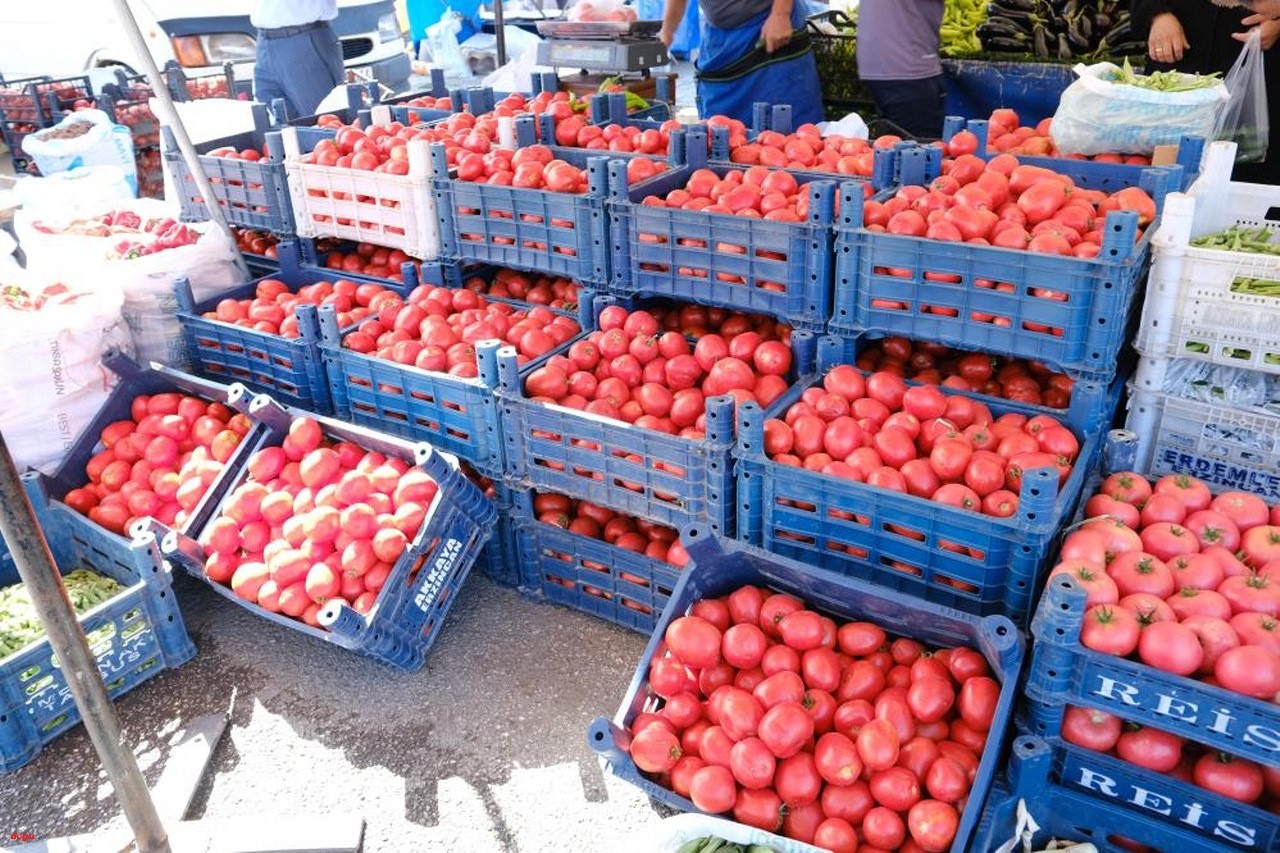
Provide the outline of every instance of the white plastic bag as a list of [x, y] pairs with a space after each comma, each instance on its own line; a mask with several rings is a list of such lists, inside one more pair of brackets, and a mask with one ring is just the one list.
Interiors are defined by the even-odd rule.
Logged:
[[[128, 128], [115, 124], [103, 111], [91, 109], [73, 112], [52, 128], [29, 134], [21, 143], [25, 152], [31, 155], [42, 174], [47, 175], [68, 171], [85, 166], [112, 165], [122, 169], [135, 196], [137, 191], [137, 177], [132, 138]], [[71, 138], [60, 138], [56, 135], [77, 124], [89, 124], [87, 132]]]
[[1213, 135], [1215, 139], [1237, 142], [1237, 162], [1260, 162], [1265, 159], [1269, 143], [1269, 114], [1264, 52], [1261, 45], [1261, 30], [1255, 27], [1250, 33], [1239, 55], [1224, 80], [1230, 98], [1219, 114]]
[[451, 9], [446, 8], [439, 21], [425, 30], [425, 39], [430, 55], [430, 61], [434, 67], [442, 69], [446, 75], [468, 75], [470, 70], [461, 52], [457, 36], [461, 31], [462, 16]]
[[1150, 154], [1157, 145], [1177, 144], [1182, 136], [1211, 137], [1220, 110], [1229, 98], [1227, 87], [1221, 82], [1213, 86], [1181, 92], [1164, 92], [1111, 81], [1110, 77], [1120, 70], [1115, 64], [1103, 62], [1092, 65], [1077, 64], [1074, 69], [1078, 77], [1063, 93], [1051, 125], [1052, 141], [1063, 155], [1112, 153]]
[[[0, 285], [0, 362], [10, 367], [0, 374], [0, 429], [20, 470], [29, 466], [52, 474], [83, 428], [95, 417], [117, 379], [101, 365], [103, 354], [112, 348], [130, 352], [130, 335], [122, 319], [123, 295], [117, 288], [101, 283], [76, 288], [22, 284]], [[28, 282], [37, 280], [35, 276], [26, 276]]]
[[869, 139], [869, 128], [864, 119], [857, 112], [848, 114], [837, 121], [820, 122], [817, 126], [822, 137], [840, 136], [865, 140]]
[[[178, 317], [174, 285], [179, 278], [188, 277], [197, 303], [245, 281], [236, 266], [236, 248], [220, 230], [205, 223], [186, 226], [201, 235], [195, 243], [133, 258], [114, 258], [113, 251], [120, 241], [120, 236], [83, 236], [61, 233], [46, 233], [42, 229], [58, 226], [46, 220], [37, 223], [20, 211], [13, 224], [27, 257], [28, 268], [61, 279], [74, 286], [91, 286], [98, 281], [116, 287], [123, 295], [123, 316], [131, 332], [139, 361], [155, 361], [178, 368], [188, 368], [185, 345]], [[127, 209], [144, 218], [173, 216], [173, 212], [161, 202], [144, 199], [109, 206], [107, 210]]]

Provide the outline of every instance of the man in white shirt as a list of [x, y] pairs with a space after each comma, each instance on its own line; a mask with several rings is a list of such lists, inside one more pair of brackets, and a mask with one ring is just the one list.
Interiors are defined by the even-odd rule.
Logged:
[[329, 22], [337, 17], [337, 0], [259, 0], [250, 22], [257, 28], [257, 52], [254, 79], [255, 98], [268, 104], [277, 99], [285, 99], [290, 118], [311, 115], [323, 98], [345, 79], [340, 41]]

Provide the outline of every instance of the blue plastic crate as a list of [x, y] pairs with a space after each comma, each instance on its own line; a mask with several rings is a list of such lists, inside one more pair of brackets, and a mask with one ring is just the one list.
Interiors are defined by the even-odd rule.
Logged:
[[1146, 724], [1259, 763], [1274, 765], [1280, 763], [1280, 710], [1274, 703], [1258, 700], [1133, 661], [1093, 651], [1080, 644], [1079, 635], [1085, 610], [1085, 593], [1068, 577], [1060, 575], [1050, 579], [1030, 627], [1036, 641], [1025, 692], [1031, 701], [1052, 706], [1081, 705], [1112, 713], [1141, 724]]
[[[498, 341], [484, 341], [476, 345], [478, 375], [471, 379], [425, 370], [343, 348], [341, 340], [350, 330], [338, 330], [331, 308], [321, 309], [319, 321], [323, 355], [335, 413], [344, 419], [411, 440], [429, 441], [442, 450], [454, 454], [472, 464], [483, 476], [501, 478], [504, 472], [504, 449], [496, 390], [498, 383]], [[448, 266], [427, 264], [423, 269], [424, 275], [441, 278], [426, 283], [444, 286]], [[522, 377], [549, 357], [550, 353], [519, 370]], [[527, 304], [485, 296], [485, 300], [529, 308]]]
[[642, 774], [621, 747], [627, 725], [641, 712], [656, 710], [662, 702], [647, 689], [651, 661], [662, 651], [667, 624], [686, 613], [698, 599], [723, 595], [743, 585], [752, 584], [796, 595], [807, 603], [841, 621], [864, 620], [880, 624], [890, 631], [931, 645], [948, 646], [963, 644], [977, 649], [984, 655], [1001, 690], [988, 741], [972, 784], [969, 807], [964, 812], [951, 850], [955, 853], [977, 849], [969, 846], [982, 806], [1000, 764], [1003, 743], [1010, 726], [1024, 650], [1024, 640], [1010, 621], [998, 616], [981, 618], [910, 598], [896, 592], [779, 557], [737, 542], [718, 539], [704, 526], [696, 525], [683, 529], [681, 537], [691, 557], [640, 661], [626, 693], [613, 719], [599, 718], [588, 729], [587, 744], [599, 753], [610, 773], [636, 786], [652, 798], [681, 811], [698, 811], [692, 802], [659, 785]]
[[[1184, 853], [1189, 850], [1216, 853], [1242, 849], [1221, 839], [1212, 839], [1189, 828], [1176, 828], [1155, 815], [1150, 816], [1047, 781], [1054, 759], [1052, 748], [1037, 736], [1018, 736], [1013, 741], [1006, 779], [997, 777], [969, 849], [976, 851], [993, 851], [1012, 837], [1015, 830], [1019, 798], [1023, 800], [1029, 813], [1041, 828], [1033, 837], [1033, 849], [1041, 850], [1050, 838], [1094, 844], [1100, 853], [1127, 853], [1127, 849], [1110, 840], [1118, 836], [1139, 842], [1163, 853]], [[1164, 780], [1148, 773], [1148, 780], [1154, 787]]]
[[[706, 401], [706, 438], [697, 440], [662, 433], [566, 407], [533, 402], [525, 397], [522, 373], [517, 374], [514, 353], [509, 350], [498, 354], [500, 406], [506, 450], [506, 478], [539, 490], [557, 492], [677, 528], [691, 522], [706, 522], [723, 535], [731, 535], [734, 528], [733, 476], [731, 454], [734, 441], [734, 408], [731, 396], [717, 397]], [[807, 332], [793, 334], [793, 372], [788, 381], [796, 382], [814, 362], [814, 342]], [[611, 300], [597, 299], [594, 308], [596, 317]]]
[[[440, 487], [420, 530], [393, 567], [371, 611], [363, 616], [339, 599], [331, 600], [318, 614], [319, 628], [267, 610], [236, 595], [230, 587], [210, 581], [203, 575], [204, 553], [198, 542], [203, 529], [191, 528], [188, 536], [167, 530], [162, 541], [163, 552], [183, 568], [206, 582], [223, 597], [272, 622], [407, 671], [418, 671], [443, 627], [460, 590], [496, 520], [496, 507], [459, 469], [457, 463], [427, 444], [416, 444], [328, 418], [316, 418], [328, 437], [410, 461], [424, 470]], [[251, 446], [245, 460], [262, 448], [281, 444], [294, 418], [311, 414], [284, 408], [266, 395], [258, 395], [250, 405], [250, 417], [266, 429]], [[246, 464], [238, 466], [226, 479], [220, 494], [224, 501], [249, 476]], [[209, 520], [219, 517], [221, 501]]]
[[[172, 392], [192, 395], [213, 402], [221, 402], [238, 411], [248, 404], [234, 388], [157, 365], [145, 369], [120, 354], [107, 354], [102, 363], [119, 377], [119, 381], [93, 420], [88, 423], [77, 437], [56, 471], [51, 475], [32, 473], [23, 481], [28, 497], [45, 527], [52, 525], [69, 531], [91, 551], [106, 560], [122, 564], [129, 562], [130, 539], [107, 530], [61, 502], [68, 492], [87, 483], [86, 467], [92, 457], [103, 448], [99, 439], [104, 428], [113, 422], [130, 419], [132, 402], [136, 396]], [[192, 512], [183, 529], [201, 526], [217, 501], [218, 490], [215, 482]], [[252, 431], [226, 464], [228, 468], [234, 467], [252, 436]]]
[[[853, 336], [866, 330], [1039, 360], [1078, 378], [1112, 379], [1143, 281], [1154, 222], [1138, 238], [1138, 216], [1132, 212], [1113, 212], [1108, 215], [1102, 252], [1097, 259], [1080, 259], [868, 231], [862, 228], [862, 197], [856, 193], [844, 192], [837, 234], [834, 308], [829, 331]], [[1159, 203], [1176, 180], [1177, 170], [1145, 169], [1142, 184]]]
[[[300, 305], [296, 310], [300, 336], [293, 339], [201, 316], [214, 310], [220, 300], [253, 298], [259, 280], [240, 285], [196, 303], [188, 282], [181, 278], [175, 289], [189, 359], [197, 373], [220, 381], [241, 383], [254, 390], [271, 393], [284, 403], [323, 414], [333, 412], [329, 382], [320, 350], [320, 320], [314, 305]], [[354, 280], [360, 279], [337, 271], [299, 266], [297, 249], [287, 241], [278, 247], [281, 269], [266, 277], [282, 281], [294, 291], [303, 286], [321, 281]], [[417, 283], [412, 266], [405, 265], [405, 284], [377, 282], [405, 296]]]
[[[110, 698], [117, 698], [153, 676], [189, 661], [197, 653], [185, 626], [171, 587], [171, 578], [154, 539], [144, 539], [119, 551], [103, 552], [82, 528], [67, 523], [67, 518], [40, 513], [39, 520], [56, 565], [62, 575], [82, 566], [118, 581], [124, 588], [114, 597], [79, 616], [79, 623], [87, 638]], [[46, 637], [0, 660], [0, 772], [11, 772], [30, 762], [47, 743], [82, 720]], [[21, 581], [13, 563], [0, 561], [0, 588]]]
[[589, 190], [582, 196], [538, 190], [451, 180], [443, 145], [433, 145], [431, 153], [434, 175], [434, 193], [444, 256], [460, 260], [483, 261], [497, 265], [561, 274], [580, 282], [603, 283], [607, 274], [609, 240], [605, 204], [608, 156], [603, 153], [573, 149], [560, 150], [557, 157], [588, 172]]
[[[1104, 191], [1113, 191], [1138, 184], [1147, 166], [1101, 162], [1064, 157], [1037, 156], [1016, 154], [1018, 161], [1023, 164], [1043, 167], [1069, 176], [1079, 184]], [[1181, 170], [1181, 177], [1171, 185], [1171, 189], [1186, 190], [1200, 174], [1201, 161], [1205, 150], [1206, 140], [1200, 137], [1182, 137], [1177, 147], [1175, 163]], [[956, 116], [948, 116], [944, 124], [943, 141], [948, 142], [955, 133], [966, 129], [978, 136], [978, 147], [975, 155], [989, 161], [1001, 152], [987, 151], [989, 123], [986, 119], [966, 119]]]
[[1227, 848], [1270, 850], [1280, 849], [1280, 816], [1267, 811], [1265, 807], [1236, 801], [1194, 784], [1163, 774], [1156, 774], [1120, 758], [1068, 743], [1059, 735], [1066, 706], [1027, 702], [1017, 722], [1019, 731], [1039, 737], [1050, 753], [1043, 780], [1045, 784], [1066, 788], [1179, 829], [1218, 839]]
[[[628, 188], [624, 164], [610, 164], [610, 177], [615, 196], [609, 203], [613, 260], [610, 290], [621, 295], [660, 295], [773, 316], [801, 329], [823, 332], [830, 310], [833, 204], [836, 193], [835, 182], [800, 179], [808, 188], [811, 206], [810, 223], [793, 224], [643, 205], [641, 199], [683, 187], [696, 167], [691, 165]], [[731, 167], [711, 166], [721, 176]]]
[[521, 572], [511, 511], [512, 500], [510, 488], [500, 482], [490, 482], [487, 489], [484, 483], [477, 483], [495, 506], [496, 518], [492, 534], [481, 550], [474, 567], [491, 580], [503, 586], [515, 588], [520, 586]]
[[[738, 539], [779, 554], [978, 615], [1001, 614], [1024, 626], [1031, 617], [1045, 560], [1063, 522], [1072, 515], [1102, 442], [1098, 434], [1082, 437], [1079, 456], [1066, 482], [1059, 490], [1056, 470], [1038, 469], [1024, 473], [1017, 515], [1007, 518], [993, 517], [863, 483], [775, 463], [764, 454], [763, 423], [769, 417], [780, 417], [818, 378], [793, 388], [765, 412], [752, 403], [739, 409], [738, 440], [733, 455], [736, 461]], [[842, 360], [840, 344], [828, 338], [819, 346], [819, 377]], [[1029, 414], [1029, 408], [1003, 399], [989, 404], [993, 416], [1012, 411]]]
[[[1132, 372], [1131, 359], [1122, 358], [1117, 368], [1116, 375], [1109, 383], [1089, 379], [1075, 380], [1069, 405], [1067, 409], [1057, 409], [1044, 405], [1019, 403], [1019, 411], [1025, 411], [1029, 416], [1046, 415], [1054, 417], [1080, 435], [1100, 435], [1110, 429], [1120, 411], [1120, 404], [1125, 398], [1128, 380]], [[852, 364], [859, 353], [879, 336], [865, 335], [852, 339], [833, 334], [825, 337], [820, 345], [830, 363], [835, 359]], [[992, 407], [1008, 406], [1007, 399], [980, 393], [961, 392], [966, 396]], [[943, 388], [949, 394], [955, 389]], [[907, 384], [919, 384], [911, 379]]]
[[[284, 162], [284, 151], [279, 136], [267, 136], [270, 128], [266, 105], [254, 104], [253, 109], [255, 130], [227, 136], [197, 144], [201, 166], [211, 185], [216, 199], [229, 224], [291, 236], [295, 227]], [[205, 221], [209, 217], [207, 205], [169, 131], [166, 127], [164, 131], [167, 142], [164, 160], [174, 182], [184, 221]], [[270, 156], [266, 159], [251, 161], [213, 156], [209, 152], [228, 147], [240, 150], [252, 149], [261, 153], [265, 146]]]
[[25, 127], [31, 123], [24, 121], [16, 121], [8, 119], [4, 112], [0, 109], [0, 137], [9, 151], [9, 156], [15, 174], [25, 174], [29, 167], [34, 167], [34, 160], [23, 150], [23, 140], [35, 130], [20, 130], [19, 127]]
[[513, 488], [512, 524], [521, 577], [520, 588], [527, 594], [578, 610], [645, 634], [652, 633], [678, 582], [681, 569], [664, 561], [645, 556], [538, 520], [533, 510], [533, 492]]

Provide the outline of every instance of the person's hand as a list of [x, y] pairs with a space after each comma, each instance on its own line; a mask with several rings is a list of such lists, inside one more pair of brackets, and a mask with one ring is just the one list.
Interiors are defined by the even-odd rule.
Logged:
[[[1261, 46], [1263, 50], [1270, 50], [1280, 36], [1280, 20], [1263, 20], [1255, 28], [1261, 31]], [[1248, 39], [1253, 29], [1243, 32], [1233, 33], [1233, 38], [1242, 42]]]
[[665, 47], [670, 48], [674, 38], [674, 30], [668, 29], [665, 25], [659, 30], [658, 39], [663, 43]]
[[1247, 4], [1254, 14], [1244, 19], [1242, 23], [1247, 26], [1254, 26], [1269, 20], [1280, 19], [1280, 0], [1255, 0]]
[[1172, 64], [1181, 61], [1185, 51], [1189, 46], [1181, 23], [1175, 14], [1166, 12], [1153, 17], [1148, 38], [1148, 49], [1150, 58], [1156, 62]]
[[776, 14], [772, 14], [766, 19], [762, 28], [761, 35], [765, 43], [766, 51], [771, 54], [787, 44], [790, 40], [793, 32], [789, 16]]

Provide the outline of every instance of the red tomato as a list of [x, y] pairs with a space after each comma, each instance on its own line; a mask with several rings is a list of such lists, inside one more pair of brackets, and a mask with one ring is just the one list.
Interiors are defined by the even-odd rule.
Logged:
[[1253, 645], [1244, 645], [1224, 651], [1218, 659], [1213, 670], [1214, 676], [1225, 689], [1262, 699], [1273, 700], [1280, 691], [1280, 656], [1268, 649]]
[[698, 669], [712, 667], [720, 661], [721, 633], [714, 625], [699, 617], [688, 616], [675, 619], [668, 626], [664, 636], [667, 646], [678, 659], [688, 666]]
[[955, 807], [947, 803], [931, 799], [921, 801], [912, 806], [908, 814], [907, 824], [911, 837], [925, 853], [941, 853], [950, 849], [959, 825], [959, 815]]
[[651, 725], [631, 737], [630, 754], [637, 767], [646, 772], [653, 773], [664, 773], [670, 770], [680, 758], [682, 754], [679, 739], [672, 732], [661, 726]]
[[1137, 618], [1132, 612], [1121, 606], [1093, 606], [1085, 612], [1080, 637], [1081, 643], [1087, 648], [1104, 653], [1123, 657], [1129, 655], [1138, 647], [1140, 629]]
[[775, 756], [761, 739], [753, 736], [745, 738], [735, 743], [730, 751], [729, 766], [735, 780], [745, 788], [754, 790], [768, 787], [772, 783], [776, 766]]
[[800, 751], [813, 736], [815, 728], [813, 719], [801, 704], [794, 702], [782, 702], [770, 708], [759, 722], [758, 731], [760, 738], [775, 756], [781, 759], [788, 758]]

